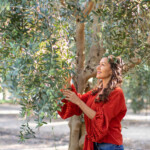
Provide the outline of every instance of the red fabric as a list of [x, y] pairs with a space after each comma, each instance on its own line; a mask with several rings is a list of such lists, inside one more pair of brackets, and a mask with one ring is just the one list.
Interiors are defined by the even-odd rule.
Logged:
[[[91, 95], [91, 91], [88, 92], [82, 95], [76, 92], [75, 88], [72, 84], [72, 91], [73, 91], [78, 95], [80, 99], [86, 103], [90, 108], [96, 111], [96, 115], [93, 119], [89, 119], [84, 113], [84, 117], [87, 134], [85, 138], [84, 146], [83, 150], [92, 150], [94, 149], [93, 144], [93, 142], [102, 143], [110, 143], [118, 145], [122, 145], [123, 143], [121, 131], [121, 121], [125, 115], [127, 110], [125, 102], [125, 100], [123, 92], [121, 88], [117, 88], [109, 94], [109, 102], [105, 103], [106, 104], [100, 103], [95, 103], [94, 98], [95, 100], [96, 95]], [[81, 115], [82, 111], [81, 110], [77, 105], [72, 103], [65, 100], [65, 104], [61, 107], [61, 111], [58, 111], [59, 115], [64, 119], [65, 119], [74, 115]]]

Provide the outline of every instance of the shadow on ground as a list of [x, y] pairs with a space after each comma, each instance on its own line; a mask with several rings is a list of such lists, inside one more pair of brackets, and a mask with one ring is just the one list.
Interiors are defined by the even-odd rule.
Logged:
[[[66, 121], [60, 119], [53, 122], [40, 128], [40, 130], [36, 130], [36, 138], [31, 139], [27, 140], [23, 143], [19, 143], [19, 131], [21, 123], [21, 121], [18, 116], [19, 112], [19, 106], [10, 105], [6, 104], [1, 104], [0, 107], [0, 150], [53, 150], [66, 150], [68, 149], [69, 137], [69, 133], [68, 120]], [[134, 115], [130, 112], [124, 120], [123, 119], [122, 126], [122, 132], [124, 139], [124, 144], [125, 150], [150, 150], [150, 119], [149, 117], [143, 118], [146, 116], [142, 115]], [[31, 126], [33, 127], [36, 125], [33, 123], [31, 123]]]

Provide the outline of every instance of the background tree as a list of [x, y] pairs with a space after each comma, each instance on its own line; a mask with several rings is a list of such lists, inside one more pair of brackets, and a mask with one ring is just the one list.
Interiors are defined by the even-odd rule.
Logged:
[[138, 66], [133, 70], [132, 70], [126, 74], [126, 78], [125, 78], [123, 87], [126, 97], [127, 100], [128, 98], [131, 102], [131, 107], [135, 113], [139, 112], [143, 109], [147, 111], [145, 112], [146, 114], [150, 106], [150, 93], [149, 89], [150, 83], [150, 68], [147, 64], [143, 63], [145, 64], [141, 64]]
[[[124, 73], [143, 61], [148, 61], [149, 57], [150, 38], [149, 35], [150, 28], [149, 19], [149, 4], [147, 1], [137, 0], [134, 1], [130, 0], [94, 0], [80, 0], [74, 1], [70, 0], [31, 0], [9, 1], [3, 1], [1, 8], [1, 16], [0, 14], [1, 24], [0, 30], [1, 36], [1, 73], [3, 76], [4, 86], [9, 86], [17, 97], [22, 105], [22, 116], [27, 116], [27, 132], [32, 132], [28, 127], [28, 122], [33, 111], [39, 127], [45, 123], [43, 120], [45, 116], [51, 118], [54, 111], [58, 108], [55, 102], [61, 94], [59, 91], [65, 83], [65, 78], [69, 77], [72, 73], [74, 83], [78, 92], [83, 93], [87, 86], [88, 80], [96, 75], [96, 67], [104, 53], [107, 55], [112, 54], [116, 56], [121, 55], [124, 59], [126, 64]], [[69, 150], [78, 150], [82, 148], [85, 134], [85, 127], [81, 117], [73, 116], [70, 120], [69, 124], [70, 128], [70, 139]], [[21, 132], [21, 136], [23, 139], [23, 132]], [[73, 68], [74, 73], [69, 69]]]

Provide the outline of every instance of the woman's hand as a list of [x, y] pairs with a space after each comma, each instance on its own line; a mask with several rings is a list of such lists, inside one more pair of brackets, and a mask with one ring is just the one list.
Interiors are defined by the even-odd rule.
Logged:
[[73, 92], [69, 90], [64, 90], [63, 93], [64, 97], [65, 96], [67, 97], [65, 99], [77, 105], [79, 105], [80, 101], [81, 101], [79, 97]]
[[79, 108], [91, 119], [93, 119], [96, 114], [96, 111], [95, 111], [85, 104], [76, 94], [76, 93], [73, 92], [69, 90], [64, 90], [63, 93], [64, 96], [66, 96], [65, 100], [67, 100], [77, 105], [78, 105]]

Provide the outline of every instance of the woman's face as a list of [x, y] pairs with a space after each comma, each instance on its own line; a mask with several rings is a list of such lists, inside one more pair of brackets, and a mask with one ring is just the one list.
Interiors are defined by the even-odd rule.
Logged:
[[108, 78], [112, 75], [112, 71], [110, 63], [109, 64], [108, 59], [109, 58], [106, 57], [102, 58], [99, 64], [96, 68], [97, 69], [97, 73], [96, 78], [100, 79], [104, 79]]

